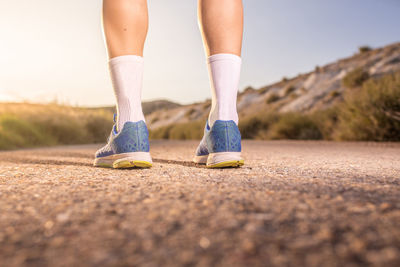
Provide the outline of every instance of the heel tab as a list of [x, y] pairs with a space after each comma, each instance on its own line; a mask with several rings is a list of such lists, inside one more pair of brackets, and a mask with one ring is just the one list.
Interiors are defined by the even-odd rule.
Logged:
[[238, 126], [235, 121], [231, 120], [219, 120], [215, 121], [212, 127], [211, 128], [211, 129], [215, 127], [228, 126], [236, 126], [236, 127]]
[[137, 122], [133, 122], [129, 121], [125, 122], [120, 132], [122, 132], [126, 129], [134, 128], [138, 127], [136, 128], [147, 128], [147, 127], [146, 123], [142, 120], [141, 120]]

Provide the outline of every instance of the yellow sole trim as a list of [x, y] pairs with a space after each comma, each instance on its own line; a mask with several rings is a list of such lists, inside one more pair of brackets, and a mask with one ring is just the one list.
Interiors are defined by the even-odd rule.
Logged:
[[107, 168], [113, 168], [112, 164], [103, 163], [99, 163], [93, 166], [96, 166], [94, 167]]
[[230, 168], [239, 167], [244, 165], [244, 160], [234, 160], [232, 161], [228, 161], [222, 162], [215, 164], [211, 165], [207, 165], [207, 168]]
[[122, 161], [121, 161], [114, 163], [112, 167], [116, 169], [120, 169], [135, 168], [148, 168], [152, 167], [152, 163], [145, 161], [136, 161], [128, 160], [124, 160]]

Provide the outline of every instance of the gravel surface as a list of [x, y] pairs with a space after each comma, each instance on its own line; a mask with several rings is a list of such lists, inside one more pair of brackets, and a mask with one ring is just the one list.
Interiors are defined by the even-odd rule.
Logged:
[[275, 142], [243, 141], [245, 166], [239, 169], [210, 170], [190, 162], [197, 144], [195, 141], [155, 141], [151, 145], [155, 163], [153, 169], [135, 170], [115, 170], [92, 167], [93, 154], [100, 145], [74, 146], [4, 152], [0, 152], [0, 266], [241, 266], [400, 266], [400, 144], [386, 143], [344, 143], [279, 141]]

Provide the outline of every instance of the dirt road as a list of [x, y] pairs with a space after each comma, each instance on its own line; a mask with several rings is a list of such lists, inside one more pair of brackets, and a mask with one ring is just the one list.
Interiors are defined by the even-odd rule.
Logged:
[[151, 143], [154, 168], [147, 170], [112, 170], [92, 167], [92, 156], [99, 145], [63, 147], [5, 152], [0, 152], [0, 266], [210, 266], [400, 266], [400, 144], [301, 142], [269, 142], [245, 141], [243, 145], [246, 165], [240, 169], [210, 170], [189, 162], [198, 142], [159, 142]]

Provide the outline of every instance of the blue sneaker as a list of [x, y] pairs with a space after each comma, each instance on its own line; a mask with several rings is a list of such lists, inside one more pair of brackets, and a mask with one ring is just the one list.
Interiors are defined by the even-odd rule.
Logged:
[[210, 129], [208, 122], [206, 124], [203, 137], [197, 149], [196, 154], [193, 160], [195, 163], [204, 164], [209, 168], [239, 167], [243, 165], [244, 161], [241, 157], [241, 137], [240, 132], [235, 122], [231, 120], [227, 121], [217, 120]]
[[152, 160], [149, 151], [148, 130], [144, 121], [137, 122], [126, 122], [120, 132], [117, 132], [116, 125], [114, 125], [107, 144], [96, 152], [95, 157], [94, 166], [99, 167], [106, 167], [119, 169], [120, 168], [148, 168], [152, 167]]

